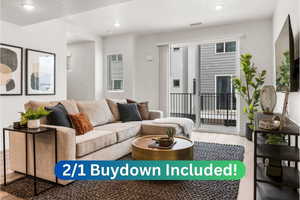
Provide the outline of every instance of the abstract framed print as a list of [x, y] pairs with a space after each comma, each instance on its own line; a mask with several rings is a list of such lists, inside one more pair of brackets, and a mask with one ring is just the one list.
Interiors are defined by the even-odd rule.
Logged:
[[30, 49], [26, 49], [26, 95], [56, 95], [56, 57], [55, 53], [52, 53], [41, 51]]
[[21, 96], [23, 93], [22, 79], [23, 69], [23, 48], [21, 47], [6, 44], [0, 43], [0, 96]]

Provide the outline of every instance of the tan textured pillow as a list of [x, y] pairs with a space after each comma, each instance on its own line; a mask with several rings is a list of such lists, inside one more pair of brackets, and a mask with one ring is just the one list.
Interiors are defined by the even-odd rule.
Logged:
[[44, 101], [46, 102], [38, 101], [31, 101], [27, 102], [24, 106], [26, 111], [27, 110], [30, 109], [28, 108], [35, 110], [40, 107], [51, 107], [56, 105], [60, 102], [58, 101]]
[[[30, 101], [25, 104], [24, 107], [26, 111], [30, 108], [34, 110], [35, 110], [40, 107], [51, 107], [55, 106], [59, 103], [63, 104], [69, 115], [70, 114], [75, 114], [79, 113], [79, 111], [76, 102], [73, 100], [63, 100], [61, 101], [44, 101], [46, 102], [38, 101]], [[44, 118], [41, 118], [41, 123], [43, 124], [47, 124], [47, 120], [46, 117], [42, 117]]]
[[138, 109], [140, 114], [142, 118], [142, 120], [149, 120], [150, 118], [149, 106], [149, 102], [141, 102], [139, 103], [133, 100], [127, 99], [127, 103], [137, 103]]
[[106, 99], [106, 100], [113, 115], [114, 119], [113, 121], [120, 121], [120, 114], [118, 108], [117, 103], [123, 104], [127, 104], [127, 103], [126, 99], [121, 100], [113, 99]]
[[76, 101], [72, 100], [64, 100], [59, 102], [62, 104], [63, 104], [69, 115], [70, 114], [75, 114], [79, 113], [79, 110], [77, 106]]
[[96, 101], [81, 101], [77, 102], [77, 104], [79, 111], [85, 114], [89, 119], [93, 126], [97, 126], [105, 124], [113, 121], [113, 116], [107, 103], [105, 100], [100, 100]]
[[70, 114], [69, 117], [72, 123], [72, 124], [76, 131], [76, 135], [82, 135], [92, 130], [93, 130], [93, 126], [85, 114], [81, 113], [77, 113], [79, 114]]
[[[40, 107], [52, 107], [58, 104], [60, 102], [58, 101], [50, 101], [46, 102], [38, 101], [31, 101], [27, 102], [24, 106], [26, 112], [29, 108], [35, 110], [39, 108]], [[43, 124], [47, 124], [48, 122], [47, 123], [47, 119], [46, 117], [42, 117], [40, 120], [40, 123]]]

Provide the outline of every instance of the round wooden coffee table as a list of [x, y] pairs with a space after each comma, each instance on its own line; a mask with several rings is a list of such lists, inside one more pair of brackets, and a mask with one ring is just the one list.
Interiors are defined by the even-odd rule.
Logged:
[[176, 142], [171, 149], [164, 149], [148, 147], [148, 145], [154, 143], [153, 138], [157, 138], [162, 136], [155, 135], [151, 135], [149, 136], [145, 136], [137, 138], [132, 142], [132, 156], [134, 160], [193, 160], [193, 149], [194, 143], [190, 140], [188, 138], [182, 137], [175, 137]]

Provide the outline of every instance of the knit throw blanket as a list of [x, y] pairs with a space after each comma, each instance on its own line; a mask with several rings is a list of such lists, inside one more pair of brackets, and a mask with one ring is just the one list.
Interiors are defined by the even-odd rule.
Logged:
[[190, 137], [192, 131], [194, 127], [194, 123], [191, 119], [185, 118], [178, 118], [170, 117], [168, 118], [164, 118], [156, 119], [152, 122], [154, 123], [161, 124], [174, 124], [178, 125], [182, 128], [184, 136]]

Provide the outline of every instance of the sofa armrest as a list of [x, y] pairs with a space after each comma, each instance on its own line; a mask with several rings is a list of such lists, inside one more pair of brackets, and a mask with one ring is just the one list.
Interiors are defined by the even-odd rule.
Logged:
[[61, 160], [75, 160], [76, 158], [76, 133], [75, 129], [70, 128], [61, 126], [45, 125], [44, 124], [40, 126], [44, 127], [55, 128], [57, 132], [57, 139], [58, 161]]
[[[9, 143], [10, 147], [9, 151], [10, 165], [10, 169], [17, 172], [26, 173], [26, 172], [30, 175], [34, 175], [33, 158], [33, 146], [32, 135], [30, 134], [28, 135], [27, 147], [25, 143], [26, 139], [26, 134], [16, 131], [12, 134], [9, 134]], [[55, 138], [53, 133], [47, 133], [43, 134], [38, 134], [36, 137], [36, 154], [36, 166], [37, 164], [36, 173], [37, 177], [54, 182], [55, 182], [54, 168], [55, 166]], [[76, 160], [76, 133], [74, 129], [60, 126], [40, 125], [43, 127], [55, 128], [57, 131], [57, 156], [58, 161], [63, 160]], [[59, 178], [58, 183], [65, 185], [71, 181], [60, 180]], [[26, 168], [26, 157], [29, 162]], [[26, 146], [29, 151], [25, 152]]]
[[153, 110], [149, 111], [150, 113], [150, 120], [154, 120], [160, 118], [164, 117], [163, 116], [163, 112], [158, 110]]

